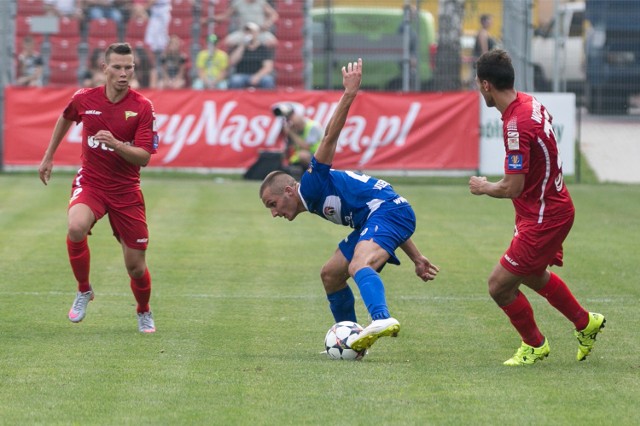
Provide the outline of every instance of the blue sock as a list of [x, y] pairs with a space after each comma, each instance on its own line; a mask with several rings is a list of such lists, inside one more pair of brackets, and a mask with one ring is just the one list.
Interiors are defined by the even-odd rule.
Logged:
[[327, 295], [332, 313], [336, 322], [347, 321], [357, 322], [354, 304], [355, 304], [355, 299], [351, 288], [348, 286], [343, 289]]
[[372, 319], [372, 320], [385, 319], [390, 317], [385, 297], [385, 291], [383, 283], [378, 273], [369, 267], [365, 267], [357, 272], [354, 276], [354, 280], [358, 286], [362, 298]]

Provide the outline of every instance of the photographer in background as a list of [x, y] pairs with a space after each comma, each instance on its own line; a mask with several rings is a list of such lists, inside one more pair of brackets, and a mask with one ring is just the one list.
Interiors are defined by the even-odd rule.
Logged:
[[299, 169], [300, 174], [309, 167], [312, 155], [314, 154], [322, 140], [323, 134], [323, 129], [319, 123], [309, 118], [304, 116], [302, 112], [296, 110], [291, 104], [284, 103], [274, 105], [272, 109], [275, 116], [283, 117], [282, 132], [286, 139], [287, 143], [287, 150], [286, 155], [290, 168]]

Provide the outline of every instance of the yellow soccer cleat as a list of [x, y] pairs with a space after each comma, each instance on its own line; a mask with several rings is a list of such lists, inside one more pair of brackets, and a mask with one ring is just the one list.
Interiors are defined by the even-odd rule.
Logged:
[[574, 333], [579, 343], [577, 355], [577, 361], [583, 361], [589, 355], [595, 343], [597, 334], [604, 328], [606, 321], [605, 317], [602, 314], [589, 312], [589, 322], [586, 328], [581, 331], [575, 330]]
[[388, 318], [386, 319], [374, 320], [371, 324], [358, 334], [351, 335], [347, 341], [348, 346], [357, 352], [360, 352], [369, 348], [381, 337], [388, 336], [396, 338], [400, 330], [400, 324], [395, 318]]
[[539, 347], [533, 347], [522, 342], [521, 346], [514, 355], [513, 357], [505, 361], [503, 365], [510, 366], [530, 365], [542, 360], [548, 356], [550, 352], [550, 346], [546, 337], [543, 345]]

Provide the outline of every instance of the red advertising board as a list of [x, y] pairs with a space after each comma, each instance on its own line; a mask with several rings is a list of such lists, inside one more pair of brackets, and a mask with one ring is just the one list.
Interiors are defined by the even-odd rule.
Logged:
[[[245, 169], [253, 163], [261, 150], [277, 150], [282, 148], [281, 120], [273, 115], [271, 106], [279, 102], [290, 102], [310, 117], [326, 126], [342, 92], [326, 91], [284, 92], [278, 91], [209, 91], [167, 90], [142, 92], [154, 103], [160, 140], [158, 152], [152, 159], [150, 167], [185, 168]], [[475, 92], [445, 93], [377, 93], [361, 92], [354, 103], [340, 137], [334, 167], [345, 169], [376, 170], [477, 170], [479, 163], [479, 100]], [[4, 163], [9, 166], [38, 166], [49, 141], [55, 123], [75, 89], [23, 88], [8, 87], [6, 91], [4, 146]], [[73, 126], [59, 147], [54, 159], [56, 165], [80, 165], [81, 125]]]

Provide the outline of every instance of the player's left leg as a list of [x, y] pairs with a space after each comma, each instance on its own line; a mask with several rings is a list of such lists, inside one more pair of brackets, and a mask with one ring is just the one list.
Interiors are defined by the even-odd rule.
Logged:
[[137, 304], [138, 327], [140, 332], [148, 333], [152, 333], [156, 331], [154, 322], [149, 303], [151, 292], [151, 278], [145, 260], [145, 250], [132, 249], [123, 244], [123, 250], [126, 268], [130, 277], [130, 286], [136, 300]]
[[149, 237], [146, 219], [144, 201], [141, 193], [139, 192], [119, 196], [117, 201], [112, 200], [109, 216], [114, 235], [121, 244], [126, 268], [130, 279], [130, 286], [136, 300], [139, 332], [152, 333], [156, 331], [155, 325], [149, 304], [151, 293], [151, 279], [146, 262], [146, 252]]

